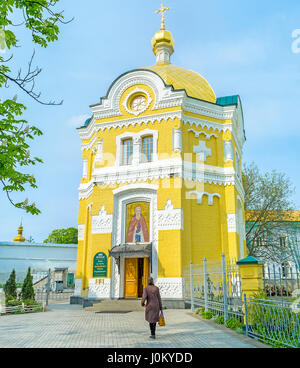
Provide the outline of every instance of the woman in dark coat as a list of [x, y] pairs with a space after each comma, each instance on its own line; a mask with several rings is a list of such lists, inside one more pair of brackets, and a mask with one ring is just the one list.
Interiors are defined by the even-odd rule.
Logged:
[[145, 306], [145, 302], [147, 302], [146, 306], [145, 317], [146, 321], [149, 323], [150, 327], [151, 334], [150, 338], [156, 339], [155, 338], [156, 323], [160, 320], [159, 319], [160, 311], [162, 311], [162, 304], [159, 289], [158, 287], [154, 285], [153, 278], [151, 277], [149, 278], [148, 279], [148, 286], [144, 288], [143, 294], [142, 301], [141, 303], [143, 307]]

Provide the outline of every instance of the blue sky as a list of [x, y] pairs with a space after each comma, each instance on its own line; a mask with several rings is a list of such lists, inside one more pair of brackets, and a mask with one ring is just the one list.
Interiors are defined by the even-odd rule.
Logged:
[[[80, 141], [76, 128], [90, 115], [90, 105], [98, 102], [101, 96], [105, 95], [112, 81], [126, 71], [156, 63], [152, 52], [151, 39], [160, 26], [160, 20], [154, 11], [160, 7], [161, 0], [118, 0], [112, 1], [92, 0], [82, 1], [62, 0], [59, 9], [64, 9], [66, 18], [76, 17], [72, 23], [61, 26], [60, 39], [45, 50], [33, 45], [29, 33], [19, 28], [17, 34], [23, 47], [13, 51], [16, 71], [20, 66], [26, 67], [34, 48], [36, 52], [35, 63], [44, 69], [37, 81], [37, 86], [45, 100], [65, 100], [62, 106], [44, 106], [40, 105], [18, 91], [18, 100], [28, 107], [25, 117], [44, 132], [43, 137], [37, 138], [31, 146], [31, 153], [43, 159], [45, 163], [30, 170], [36, 176], [39, 188], [14, 196], [18, 200], [23, 200], [27, 197], [41, 209], [42, 215], [33, 216], [11, 207], [3, 192], [0, 198], [1, 209], [0, 230], [0, 240], [12, 241], [22, 216], [25, 238], [32, 236], [36, 242], [43, 241], [53, 229], [77, 226], [78, 210], [78, 188], [82, 173]], [[297, 188], [294, 196], [295, 208], [300, 209], [300, 164], [300, 119], [299, 115], [300, 87], [300, 54], [292, 53], [292, 32], [300, 27], [300, 0], [265, 0], [261, 1], [215, 0], [208, 1], [190, 0], [166, 0], [164, 5], [172, 7], [167, 16], [166, 25], [175, 38], [175, 53], [172, 58], [172, 63], [198, 72], [208, 80], [218, 97], [239, 94], [243, 104], [247, 141], [244, 148], [244, 162], [254, 161], [262, 171], [276, 170], [287, 174]], [[16, 91], [12, 88], [1, 92], [0, 98], [13, 97]]]

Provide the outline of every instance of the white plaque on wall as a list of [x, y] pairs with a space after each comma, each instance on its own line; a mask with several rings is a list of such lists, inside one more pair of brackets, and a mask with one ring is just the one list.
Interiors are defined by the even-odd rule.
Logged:
[[158, 210], [158, 230], [181, 230], [183, 227], [183, 213], [182, 209], [174, 209], [173, 205], [170, 199], [167, 202], [164, 210]]
[[107, 214], [105, 209], [103, 205], [100, 210], [98, 215], [92, 217], [92, 234], [101, 234], [112, 233], [112, 214]]

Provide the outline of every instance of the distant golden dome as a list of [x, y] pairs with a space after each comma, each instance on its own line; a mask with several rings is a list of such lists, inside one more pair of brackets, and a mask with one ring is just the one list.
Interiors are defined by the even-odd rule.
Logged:
[[216, 96], [212, 88], [206, 80], [199, 74], [193, 71], [180, 67], [170, 64], [155, 64], [157, 65], [149, 66], [144, 68], [152, 71], [159, 75], [164, 81], [168, 85], [172, 85], [176, 91], [177, 90], [184, 89], [189, 97], [195, 98], [214, 103], [216, 103]]

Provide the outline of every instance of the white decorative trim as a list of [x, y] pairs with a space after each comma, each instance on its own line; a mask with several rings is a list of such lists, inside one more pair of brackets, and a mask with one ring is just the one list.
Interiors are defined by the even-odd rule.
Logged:
[[82, 225], [78, 225], [78, 241], [84, 241], [85, 233], [85, 226], [84, 224]]
[[81, 296], [82, 283], [82, 279], [75, 279], [75, 285], [74, 296]]
[[182, 150], [182, 133], [181, 129], [173, 129], [173, 151], [177, 151], [181, 152]]
[[84, 159], [83, 162], [83, 178], [87, 178], [88, 170], [88, 159]]
[[200, 135], [204, 135], [206, 138], [206, 140], [210, 140], [212, 136], [213, 137], [218, 138], [216, 134], [208, 134], [203, 131], [201, 131], [199, 132], [193, 129], [189, 129], [188, 132], [193, 132], [196, 138], [199, 138]]
[[237, 231], [237, 218], [236, 214], [228, 214], [227, 217], [228, 229], [228, 233], [236, 233]]
[[[148, 109], [152, 101], [152, 99], [150, 95], [146, 90], [138, 88], [137, 88], [129, 94], [128, 95], [125, 100], [123, 104], [123, 105], [125, 109], [128, 113], [133, 115], [138, 116], [144, 112]], [[146, 95], [147, 97], [147, 103], [145, 107], [142, 110], [138, 111], [134, 111], [129, 109], [128, 106], [128, 101], [131, 97], [132, 96], [137, 93], [141, 93]]]
[[89, 143], [83, 144], [81, 146], [81, 150], [82, 152], [86, 150], [87, 151], [91, 149], [93, 147], [97, 140], [97, 134], [95, 134], [92, 139], [91, 139]]
[[104, 234], [111, 233], [112, 231], [112, 214], [107, 214], [105, 209], [103, 205], [100, 210], [98, 215], [92, 216], [92, 234]]
[[111, 278], [96, 279], [94, 278], [89, 280], [89, 287], [88, 298], [107, 299], [111, 298], [110, 297]]
[[228, 160], [232, 161], [234, 160], [233, 155], [233, 149], [232, 142], [231, 140], [229, 141], [224, 141], [224, 158], [225, 162], [230, 161]]
[[171, 201], [172, 200], [167, 200], [164, 210], [158, 210], [158, 230], [182, 230], [183, 228], [183, 210], [181, 209], [174, 209], [173, 205]]
[[148, 180], [170, 178], [171, 175], [177, 177], [196, 182], [200, 182], [221, 185], [234, 185], [236, 188], [241, 198], [244, 198], [244, 191], [241, 183], [237, 176], [233, 167], [224, 168], [202, 164], [197, 164], [188, 161], [184, 161], [180, 158], [175, 159], [159, 160], [156, 162], [140, 164], [138, 167], [132, 165], [128, 166], [112, 167], [98, 168], [94, 170], [93, 179], [88, 183], [79, 185], [79, 199], [86, 199], [92, 194], [94, 185], [104, 186], [109, 185], [145, 182]]
[[237, 149], [235, 149], [235, 153], [236, 167], [236, 172], [239, 179], [240, 181], [241, 179], [241, 162], [239, 154]]
[[[222, 198], [221, 197], [221, 195], [217, 193], [210, 193], [204, 192], [190, 191], [189, 194], [192, 195], [196, 195], [197, 197], [197, 202], [198, 204], [202, 204], [202, 200], [204, 195], [207, 195], [208, 197], [208, 205], [212, 206], [214, 201], [213, 202], [214, 197]], [[190, 199], [192, 199], [191, 197]]]
[[79, 190], [79, 200], [87, 199], [88, 198], [92, 195], [94, 187], [95, 184], [93, 178], [90, 182], [83, 184], [80, 185]]
[[159, 287], [161, 298], [166, 299], [180, 299], [184, 298], [183, 287], [183, 279], [181, 278], [159, 278], [155, 281], [155, 285]]
[[193, 146], [193, 152], [196, 153], [198, 160], [205, 162], [207, 158], [208, 157], [212, 155], [211, 149], [210, 149], [206, 147], [206, 143], [203, 141], [199, 141], [198, 144], [198, 146]]
[[94, 164], [97, 162], [101, 162], [103, 157], [103, 139], [102, 139], [98, 141], [96, 151], [95, 159]]

